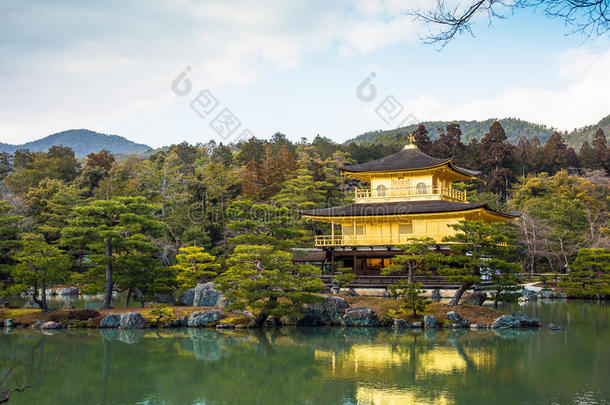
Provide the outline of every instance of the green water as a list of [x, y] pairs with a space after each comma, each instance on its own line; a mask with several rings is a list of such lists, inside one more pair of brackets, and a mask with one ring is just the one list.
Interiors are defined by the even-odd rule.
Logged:
[[[524, 307], [545, 321], [564, 325], [567, 331], [418, 331], [396, 332], [387, 329], [289, 328], [263, 332], [202, 330], [148, 331], [65, 331], [52, 335], [23, 330], [0, 334], [0, 376], [14, 359], [25, 365], [27, 380], [36, 380], [59, 354], [59, 359], [50, 373], [41, 384], [23, 393], [14, 394], [9, 404], [368, 404], [385, 405], [419, 403], [446, 404], [610, 404], [610, 312], [607, 304], [571, 302], [549, 304], [537, 303]], [[12, 386], [21, 380], [21, 365], [4, 386]]]

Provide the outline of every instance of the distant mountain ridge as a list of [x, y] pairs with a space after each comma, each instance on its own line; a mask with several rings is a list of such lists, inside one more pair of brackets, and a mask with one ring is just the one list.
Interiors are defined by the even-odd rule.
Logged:
[[[537, 137], [543, 145], [556, 129], [549, 127], [514, 118], [498, 119], [504, 128], [509, 142], [516, 145], [523, 135], [529, 140]], [[462, 131], [462, 142], [466, 144], [475, 138], [479, 140], [489, 131], [489, 127], [496, 119], [489, 119], [482, 121], [465, 121], [461, 120], [451, 121], [432, 121], [420, 122], [429, 130], [429, 135], [433, 141], [438, 138], [437, 128], [444, 128], [451, 123], [458, 123]], [[358, 143], [370, 143], [403, 144], [407, 143], [407, 136], [416, 129], [419, 123], [391, 130], [366, 132], [346, 142], [346, 144], [353, 142]], [[602, 128], [607, 137], [610, 136], [610, 114], [595, 124], [568, 132], [561, 132], [567, 144], [579, 150], [584, 141], [591, 143], [597, 128]]]
[[50, 135], [40, 139], [19, 145], [13, 145], [4, 143], [0, 143], [0, 152], [5, 152], [12, 153], [16, 150], [26, 148], [33, 152], [46, 151], [52, 146], [62, 145], [72, 148], [77, 156], [84, 157], [91, 153], [98, 152], [104, 148], [114, 154], [139, 154], [149, 152], [152, 148], [147, 145], [133, 142], [121, 136], [115, 135], [108, 135], [85, 129], [72, 129]]

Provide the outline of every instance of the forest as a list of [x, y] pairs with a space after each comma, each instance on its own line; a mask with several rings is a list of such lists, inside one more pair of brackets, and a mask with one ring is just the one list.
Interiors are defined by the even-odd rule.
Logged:
[[[400, 145], [362, 142], [339, 144], [321, 136], [293, 143], [285, 134], [277, 133], [268, 140], [252, 138], [236, 144], [209, 143], [193, 145], [183, 143], [165, 147], [145, 157], [134, 155], [119, 159], [103, 149], [80, 160], [70, 148], [54, 145], [45, 152], [32, 152], [26, 149], [0, 153], [0, 278], [5, 295], [33, 289], [35, 301], [45, 310], [45, 289], [52, 285], [79, 285], [83, 291], [105, 293], [105, 306], [109, 305], [112, 291], [125, 291], [142, 301], [156, 294], [190, 288], [200, 281], [215, 279], [232, 299], [254, 305], [266, 299], [276, 302], [270, 309], [281, 311], [283, 305], [303, 303], [310, 299], [308, 293], [322, 288], [317, 266], [292, 262], [295, 248], [312, 248], [314, 235], [328, 233], [327, 225], [301, 220], [298, 210], [350, 204], [357, 181], [341, 176], [340, 166], [375, 159], [399, 151]], [[566, 282], [586, 295], [603, 296], [608, 294], [610, 231], [608, 227], [610, 152], [603, 129], [597, 129], [592, 144], [584, 142], [578, 151], [568, 146], [560, 133], [553, 132], [543, 145], [538, 139], [521, 138], [516, 145], [511, 144], [501, 123], [494, 121], [483, 138], [464, 144], [460, 125], [453, 123], [438, 129], [433, 138], [423, 124], [414, 130], [415, 144], [430, 156], [452, 159], [457, 165], [481, 171], [484, 182], [461, 183], [456, 186], [468, 192], [469, 202], [486, 202], [491, 208], [520, 213], [522, 217], [501, 231], [512, 251], [502, 259], [523, 273], [556, 273], [573, 266], [573, 279]], [[602, 279], [603, 291], [584, 291], [585, 280]]]

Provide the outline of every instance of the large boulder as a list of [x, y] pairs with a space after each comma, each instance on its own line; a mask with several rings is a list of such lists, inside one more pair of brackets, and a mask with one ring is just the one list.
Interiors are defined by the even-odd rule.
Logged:
[[468, 321], [463, 318], [458, 314], [454, 311], [450, 311], [446, 313], [447, 317], [452, 324], [461, 327], [468, 327], [469, 323]]
[[181, 295], [178, 301], [179, 306], [180, 305], [187, 306], [193, 306], [194, 299], [195, 295], [195, 291], [194, 287], [189, 289], [185, 290]]
[[110, 314], [105, 317], [100, 321], [99, 328], [118, 328], [120, 323], [121, 315], [119, 314]]
[[427, 329], [432, 329], [436, 328], [437, 324], [436, 319], [434, 315], [425, 315], [424, 318], [424, 327]]
[[440, 289], [436, 288], [434, 289], [433, 289], [431, 293], [431, 297], [432, 301], [437, 302], [439, 302], [441, 299]]
[[50, 321], [46, 322], [45, 322], [40, 325], [40, 329], [45, 330], [50, 330], [63, 329], [63, 325], [61, 323]]
[[175, 306], [176, 302], [173, 294], [171, 293], [164, 294], [158, 293], [155, 297], [155, 302], [158, 303], [162, 303], [167, 304], [171, 306]]
[[403, 319], [394, 319], [392, 327], [392, 329], [408, 329], [409, 327], [409, 325], [407, 321]]
[[207, 307], [216, 306], [218, 301], [222, 296], [222, 293], [214, 288], [213, 282], [203, 283], [197, 284], [194, 291], [193, 306], [200, 306]]
[[539, 319], [533, 316], [532, 315], [522, 311], [517, 311], [512, 314], [513, 317], [520, 321], [521, 326], [524, 327], [537, 327], [541, 326]]
[[350, 306], [344, 298], [335, 296], [322, 296], [323, 300], [315, 304], [308, 307], [303, 317], [297, 321], [297, 326], [337, 325], [341, 325], [341, 319]]
[[119, 325], [121, 329], [143, 329], [147, 327], [147, 323], [141, 315], [140, 313], [136, 312], [130, 312], [128, 313], [122, 314], [120, 318]]
[[59, 295], [66, 296], [79, 295], [80, 291], [79, 288], [75, 287], [68, 287], [66, 288], [61, 288], [56, 291], [58, 296]]
[[343, 325], [346, 326], [369, 327], [379, 326], [380, 323], [377, 315], [372, 309], [368, 308], [352, 308], [346, 310], [345, 313], [341, 319]]
[[217, 322], [224, 317], [223, 313], [218, 310], [203, 310], [205, 311], [197, 312], [191, 314], [188, 320], [188, 327], [200, 327], [209, 326]]
[[14, 322], [12, 318], [9, 318], [4, 321], [4, 325], [6, 328], [10, 328], [14, 326]]
[[511, 315], [502, 315], [495, 320], [492, 325], [492, 329], [500, 329], [519, 328], [521, 327], [521, 323], [518, 319]]

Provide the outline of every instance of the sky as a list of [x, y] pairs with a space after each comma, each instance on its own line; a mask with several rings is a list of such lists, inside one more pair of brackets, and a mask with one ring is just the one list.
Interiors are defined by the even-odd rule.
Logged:
[[[421, 41], [428, 28], [404, 13], [419, 4], [412, 0], [302, 1], [182, 1], [31, 1], [3, 0], [0, 4], [0, 142], [19, 144], [69, 129], [84, 128], [125, 137], [155, 147], [182, 142], [234, 142], [249, 136], [268, 138], [278, 131], [295, 140], [321, 135], [341, 142], [367, 131], [396, 128], [404, 124], [433, 120], [474, 120], [514, 117], [566, 130], [593, 124], [610, 113], [610, 40], [608, 36], [588, 39], [579, 34], [566, 35], [571, 29], [558, 20], [549, 20], [537, 10], [520, 10], [491, 25], [484, 19], [474, 25], [475, 36], [462, 35], [443, 48]], [[422, 8], [434, 1], [419, 0]]]

